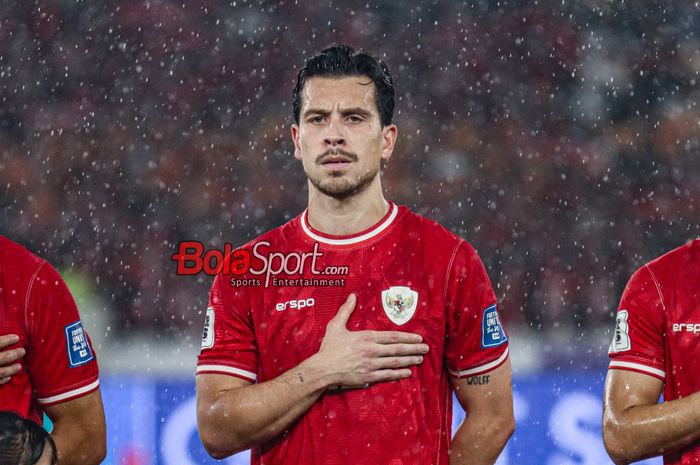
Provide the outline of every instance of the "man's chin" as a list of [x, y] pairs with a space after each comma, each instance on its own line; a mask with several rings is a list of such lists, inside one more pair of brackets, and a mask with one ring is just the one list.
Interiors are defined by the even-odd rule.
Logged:
[[343, 200], [348, 198], [360, 192], [359, 186], [339, 186], [335, 185], [331, 186], [326, 185], [322, 185], [316, 186], [319, 191], [325, 195], [334, 198], [338, 200]]
[[311, 183], [324, 195], [340, 200], [346, 199], [362, 191], [367, 186], [360, 183], [353, 183], [346, 179], [333, 178], [335, 179], [328, 179], [318, 182], [311, 180]]
[[323, 179], [313, 178], [309, 177], [310, 183], [323, 194], [338, 200], [343, 200], [363, 192], [371, 183], [378, 173], [378, 171], [373, 173], [367, 173], [367, 175], [354, 179], [351, 178], [340, 171], [335, 171]]

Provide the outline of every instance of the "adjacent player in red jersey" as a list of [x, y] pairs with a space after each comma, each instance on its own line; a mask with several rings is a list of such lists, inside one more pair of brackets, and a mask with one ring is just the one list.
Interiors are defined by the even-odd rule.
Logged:
[[[295, 90], [295, 124], [292, 128], [296, 159], [300, 159], [309, 180], [309, 208], [293, 220], [244, 246], [253, 259], [245, 275], [217, 275], [211, 292], [197, 374], [198, 421], [200, 436], [209, 453], [218, 459], [251, 447], [253, 464], [422, 464], [493, 464], [514, 429], [508, 342], [496, 309], [496, 298], [480, 258], [468, 243], [434, 223], [384, 199], [379, 173], [380, 162], [391, 157], [398, 131], [392, 123], [393, 89], [390, 75], [384, 63], [344, 46], [335, 46], [306, 61]], [[451, 440], [452, 390], [469, 415]], [[271, 276], [263, 270], [266, 266], [284, 272]]]
[[15, 342], [7, 350], [25, 353], [7, 381], [0, 386], [0, 410], [10, 411], [41, 424], [45, 412], [53, 423], [52, 435], [57, 447], [60, 464], [98, 464], [105, 456], [105, 421], [99, 386], [97, 361], [88, 337], [82, 326], [77, 308], [61, 277], [51, 265], [4, 237], [0, 236], [0, 334], [14, 336]]
[[[616, 464], [625, 464], [644, 458], [663, 454], [665, 465], [700, 464], [700, 353], [700, 239], [696, 239], [656, 259], [635, 272], [626, 287], [619, 306], [614, 337], [610, 350], [611, 359], [605, 389], [604, 422], [603, 431], [606, 448]], [[657, 403], [662, 392], [664, 402]]]

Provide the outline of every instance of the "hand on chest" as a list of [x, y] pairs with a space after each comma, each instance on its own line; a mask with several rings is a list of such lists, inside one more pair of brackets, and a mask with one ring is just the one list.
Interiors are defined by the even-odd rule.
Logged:
[[[347, 323], [347, 330], [401, 331], [420, 334], [426, 340], [438, 345], [445, 340], [445, 317], [442, 285], [434, 276], [426, 272], [429, 268], [414, 252], [398, 247], [380, 252], [369, 247], [361, 250], [333, 252], [326, 251], [318, 261], [316, 270], [322, 274], [308, 277], [338, 279], [341, 285], [284, 287], [266, 289], [262, 294], [262, 301], [254, 311], [255, 330], [262, 358], [277, 361], [290, 358], [287, 364], [291, 366], [313, 355], [319, 348], [328, 324], [351, 292], [357, 296], [357, 304]], [[328, 270], [336, 272], [330, 276]]]

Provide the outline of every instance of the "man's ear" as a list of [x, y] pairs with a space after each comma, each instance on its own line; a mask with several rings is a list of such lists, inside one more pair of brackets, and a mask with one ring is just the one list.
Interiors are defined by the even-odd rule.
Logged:
[[382, 129], [383, 143], [381, 158], [386, 161], [390, 159], [397, 139], [398, 132], [397, 125], [391, 124], [386, 126]]
[[301, 160], [301, 149], [299, 141], [299, 127], [296, 123], [291, 126], [291, 133], [294, 146], [294, 156], [297, 160]]

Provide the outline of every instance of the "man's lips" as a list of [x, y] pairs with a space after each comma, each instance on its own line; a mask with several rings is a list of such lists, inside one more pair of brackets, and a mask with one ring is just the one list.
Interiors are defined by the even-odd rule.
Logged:
[[348, 162], [352, 161], [348, 158], [343, 156], [339, 156], [335, 155], [337, 156], [328, 156], [321, 161], [321, 164], [332, 163]]
[[348, 166], [351, 162], [347, 160], [343, 161], [326, 161], [322, 163], [322, 167], [332, 170], [339, 170], [344, 168]]
[[354, 161], [351, 157], [341, 154], [331, 154], [323, 157], [318, 161], [320, 165], [331, 170], [336, 170], [344, 168]]

